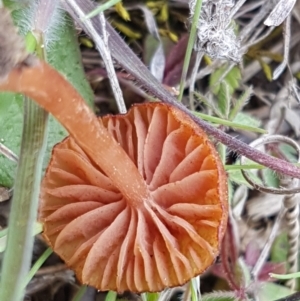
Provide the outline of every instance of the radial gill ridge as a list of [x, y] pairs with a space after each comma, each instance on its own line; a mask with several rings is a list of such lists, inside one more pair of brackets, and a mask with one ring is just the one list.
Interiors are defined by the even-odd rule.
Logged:
[[149, 199], [142, 200], [144, 205], [139, 208], [133, 208], [112, 182], [77, 145], [73, 138], [69, 137], [55, 146], [46, 174], [43, 180], [40, 199], [39, 218], [44, 223], [44, 237], [54, 250], [75, 272], [81, 282], [95, 287], [100, 290], [114, 290], [120, 292], [127, 290], [134, 292], [160, 291], [167, 287], [182, 285], [190, 279], [206, 270], [213, 262], [218, 254], [227, 219], [227, 191], [226, 176], [219, 158], [214, 148], [203, 131], [197, 127], [190, 118], [171, 106], [158, 103], [149, 103], [135, 106], [125, 115], [104, 117], [101, 121], [129, 156], [146, 182], [150, 193]]

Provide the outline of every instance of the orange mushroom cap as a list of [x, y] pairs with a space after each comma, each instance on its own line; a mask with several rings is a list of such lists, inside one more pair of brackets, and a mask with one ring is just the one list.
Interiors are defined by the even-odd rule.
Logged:
[[226, 228], [228, 208], [227, 201], [227, 179], [222, 163], [215, 149], [204, 132], [185, 114], [172, 106], [160, 103], [149, 103], [133, 106], [126, 115], [108, 116], [99, 121], [122, 147], [133, 162], [146, 183], [147, 192], [141, 194], [141, 199], [132, 201], [122, 194], [113, 182], [83, 150], [72, 137], [68, 137], [53, 149], [51, 160], [42, 183], [40, 199], [39, 218], [44, 225], [44, 237], [56, 252], [76, 273], [79, 280], [100, 290], [112, 290], [120, 292], [127, 290], [134, 292], [159, 291], [165, 288], [181, 285], [205, 271], [214, 261], [219, 252], [221, 242]]

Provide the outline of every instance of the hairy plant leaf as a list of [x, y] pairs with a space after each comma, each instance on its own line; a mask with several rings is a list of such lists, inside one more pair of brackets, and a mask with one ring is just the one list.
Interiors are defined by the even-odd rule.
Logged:
[[230, 89], [229, 85], [225, 81], [221, 83], [220, 88], [218, 95], [218, 106], [219, 110], [224, 118], [227, 119], [229, 119], [230, 107], [231, 100]]
[[[81, 63], [80, 54], [77, 42], [76, 34], [74, 28], [70, 19], [63, 15], [62, 18], [62, 24], [55, 31], [55, 38], [49, 45], [51, 46], [47, 49], [47, 58], [50, 64], [56, 68], [65, 75], [89, 103], [91, 103], [92, 97], [92, 92], [85, 78]], [[23, 97], [19, 95], [15, 95], [10, 93], [0, 93], [0, 141], [7, 147], [18, 155], [21, 141], [23, 117]], [[49, 122], [48, 141], [44, 167], [47, 164], [53, 145], [62, 140], [67, 134], [63, 127], [51, 116]], [[13, 185], [16, 164], [10, 161], [2, 155], [0, 155], [0, 185], [10, 187]], [[18, 12], [14, 15], [19, 17], [21, 14]], [[25, 31], [24, 26], [21, 31]]]
[[251, 276], [250, 269], [242, 258], [239, 258], [237, 262], [236, 269], [236, 274], [238, 275], [237, 280], [238, 278], [239, 282], [240, 287], [248, 287], [251, 283]]
[[249, 100], [253, 91], [253, 89], [250, 85], [250, 87], [247, 87], [244, 92], [232, 105], [232, 109], [229, 115], [229, 120], [233, 120], [236, 116], [242, 109], [243, 107]]
[[239, 87], [239, 82], [241, 78], [241, 74], [238, 67], [233, 67], [224, 78], [222, 81], [221, 79], [227, 71], [228, 67], [229, 66], [225, 65], [218, 69], [213, 73], [211, 74], [209, 82], [210, 87], [213, 93], [217, 96], [218, 104], [218, 108], [220, 112], [222, 117], [226, 119], [229, 119], [230, 110], [231, 106], [231, 97], [236, 89]]
[[[10, 93], [0, 93], [0, 142], [2, 143], [12, 151], [18, 155], [19, 151], [20, 144], [22, 132], [23, 114], [23, 98], [22, 96]], [[11, 161], [2, 155], [0, 155], [0, 185], [9, 187], [12, 186], [15, 168], [17, 164]]]
[[275, 172], [269, 169], [265, 169], [263, 170], [262, 171], [262, 175], [264, 182], [267, 187], [274, 187], [278, 188], [279, 186], [279, 180]]
[[273, 283], [265, 282], [264, 284], [263, 282], [258, 290], [258, 294], [257, 295], [260, 301], [272, 301], [276, 300], [280, 298], [283, 298], [287, 296], [291, 293], [290, 289], [281, 285], [280, 285]]
[[[237, 67], [233, 67], [225, 77], [224, 79], [225, 83], [229, 86], [229, 93], [231, 96], [234, 92], [239, 86], [239, 82], [241, 78], [241, 74], [239, 68]], [[212, 89], [213, 93], [219, 96], [220, 85], [219, 81], [228, 68], [227, 63], [226, 65], [218, 69], [214, 72], [211, 74], [209, 82], [210, 88]]]
[[229, 292], [217, 291], [215, 292], [203, 295], [201, 300], [204, 301], [235, 301], [239, 300], [236, 296], [235, 298], [234, 292]]
[[235, 117], [232, 121], [246, 126], [256, 127], [259, 127], [261, 123], [259, 120], [254, 118], [247, 114], [239, 112]]
[[287, 159], [288, 161], [297, 163], [297, 153], [295, 149], [291, 146], [287, 144], [280, 144], [279, 147], [280, 150], [284, 155]]
[[[241, 171], [242, 170], [229, 170], [228, 172], [229, 180], [234, 183], [240, 185], [245, 185], [250, 188], [253, 188], [249, 183], [244, 177]], [[255, 175], [252, 171], [247, 171], [249, 176], [251, 179], [253, 181], [259, 184], [262, 184], [262, 182], [260, 178]]]

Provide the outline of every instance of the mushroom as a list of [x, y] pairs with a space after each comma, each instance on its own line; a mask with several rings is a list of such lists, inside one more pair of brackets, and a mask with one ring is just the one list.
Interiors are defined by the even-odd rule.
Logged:
[[57, 118], [69, 132], [70, 136], [54, 147], [49, 165], [42, 182], [40, 198], [39, 219], [44, 225], [44, 238], [53, 249], [75, 272], [81, 283], [93, 286], [99, 290], [107, 290], [141, 292], [160, 291], [167, 287], [182, 285], [193, 277], [203, 273], [214, 261], [219, 252], [227, 221], [227, 179], [222, 163], [214, 147], [204, 132], [185, 114], [172, 106], [160, 103], [149, 103], [133, 106], [128, 114], [97, 119], [74, 88], [59, 73], [44, 62], [38, 61], [35, 65], [18, 67], [12, 70], [7, 77], [0, 85], [0, 90], [23, 93], [34, 100]]

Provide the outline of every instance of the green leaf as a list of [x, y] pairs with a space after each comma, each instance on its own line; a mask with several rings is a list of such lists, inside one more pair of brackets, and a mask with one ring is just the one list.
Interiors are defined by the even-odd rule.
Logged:
[[218, 103], [218, 109], [221, 113], [222, 117], [229, 119], [230, 110], [231, 104], [231, 99], [234, 92], [239, 86], [239, 82], [241, 78], [241, 74], [238, 67], [233, 67], [224, 78], [225, 79], [221, 80], [224, 75], [224, 73], [228, 71], [228, 66], [227, 64], [222, 67], [218, 69], [210, 76], [210, 80], [209, 84], [212, 91], [217, 97]]
[[277, 236], [273, 243], [271, 250], [271, 261], [276, 263], [287, 262], [288, 253], [289, 247], [287, 235], [286, 233], [282, 233], [278, 236]]
[[255, 127], [259, 127], [261, 123], [259, 120], [252, 117], [244, 113], [239, 112], [237, 114], [233, 120], [233, 122], [241, 124], [247, 126]]
[[116, 301], [117, 299], [117, 293], [113, 291], [109, 291], [106, 296], [105, 299], [105, 301]]
[[278, 188], [279, 186], [279, 179], [276, 174], [275, 172], [268, 168], [262, 170], [262, 174], [263, 180], [265, 184], [265, 186], [269, 187], [273, 187]]
[[241, 287], [248, 287], [251, 283], [251, 274], [249, 268], [245, 262], [242, 258], [239, 258], [237, 263], [236, 270], [237, 278], [240, 284], [238, 285]]
[[272, 79], [272, 70], [270, 66], [271, 65], [269, 65], [264, 61], [260, 58], [258, 58], [258, 60], [266, 77], [271, 83]]
[[258, 299], [261, 301], [273, 301], [278, 299], [283, 298], [291, 294], [291, 290], [289, 288], [273, 283], [265, 282], [267, 283], [262, 283], [261, 287], [258, 290]]
[[35, 274], [41, 267], [53, 252], [51, 248], [49, 246], [49, 248], [44, 251], [44, 252], [35, 263], [32, 267], [25, 280], [24, 281], [24, 288], [27, 286], [34, 276]]
[[87, 289], [87, 286], [86, 285], [82, 285], [79, 290], [78, 290], [76, 294], [73, 298], [72, 301], [81, 301]]
[[148, 292], [150, 293], [146, 293], [147, 297], [147, 301], [157, 301], [159, 297], [159, 293], [152, 293]]
[[[77, 41], [76, 33], [71, 19], [65, 14], [62, 17], [63, 23], [59, 26], [55, 32], [56, 37], [49, 45], [49, 49], [47, 49], [47, 58], [50, 64], [64, 74], [67, 78], [77, 89], [88, 103], [92, 104], [93, 95], [90, 87], [85, 77], [82, 66], [80, 53]], [[10, 149], [18, 155], [19, 153], [22, 130], [23, 114], [23, 97], [19, 95], [15, 95], [10, 93], [0, 93], [0, 142]], [[67, 134], [63, 127], [50, 115], [49, 125], [47, 151], [45, 156], [44, 169], [48, 162], [53, 146], [65, 138]], [[10, 161], [0, 154], [0, 185], [8, 187], [12, 187], [15, 174], [16, 164]], [[19, 16], [19, 13], [15, 15]]]
[[198, 301], [198, 297], [200, 294], [200, 276], [198, 276], [193, 278], [192, 278], [190, 282], [191, 299], [191, 301]]
[[279, 148], [281, 152], [285, 155], [288, 161], [293, 162], [297, 162], [297, 152], [295, 148], [287, 144], [279, 144]]
[[229, 120], [233, 120], [236, 116], [242, 109], [243, 107], [249, 100], [253, 91], [252, 87], [248, 87], [244, 90], [246, 91], [236, 100], [237, 101], [233, 100], [232, 109], [229, 115]]
[[218, 107], [224, 118], [227, 119], [229, 118], [230, 108], [231, 99], [230, 88], [226, 81], [223, 81], [220, 86], [220, 89], [218, 95]]
[[94, 17], [104, 11], [108, 9], [112, 6], [116, 4], [122, 0], [109, 0], [103, 4], [98, 6], [97, 8], [93, 10], [88, 14], [86, 15], [84, 20]]
[[246, 131], [258, 132], [259, 133], [266, 134], [269, 133], [265, 130], [257, 127], [249, 126], [242, 124], [226, 120], [226, 119], [219, 118], [214, 116], [212, 116], [198, 112], [192, 111], [193, 114], [202, 119], [208, 121], [212, 123], [220, 124], [231, 127], [235, 129], [240, 129]]
[[[227, 173], [228, 171], [229, 180], [236, 184], [241, 185], [245, 185], [250, 188], [253, 189], [253, 188], [244, 177], [241, 171], [242, 170], [228, 170]], [[250, 171], [247, 171], [251, 179], [257, 183], [262, 184], [261, 180]]]
[[[233, 67], [230, 71], [225, 77], [224, 80], [229, 87], [229, 93], [231, 96], [234, 92], [239, 86], [239, 82], [241, 78], [241, 74], [239, 68], [237, 67]], [[218, 83], [218, 82], [226, 71], [228, 67], [228, 65], [227, 64], [222, 67], [218, 69], [210, 76], [210, 80], [209, 85], [212, 90], [214, 94], [218, 95], [220, 88], [220, 83]]]
[[[0, 142], [2, 143], [11, 150], [18, 155], [20, 146], [22, 132], [23, 114], [23, 96], [17, 95], [10, 93], [0, 93]], [[16, 163], [11, 161], [2, 155], [0, 155], [0, 185], [10, 187], [13, 185], [13, 181], [15, 173]]]

